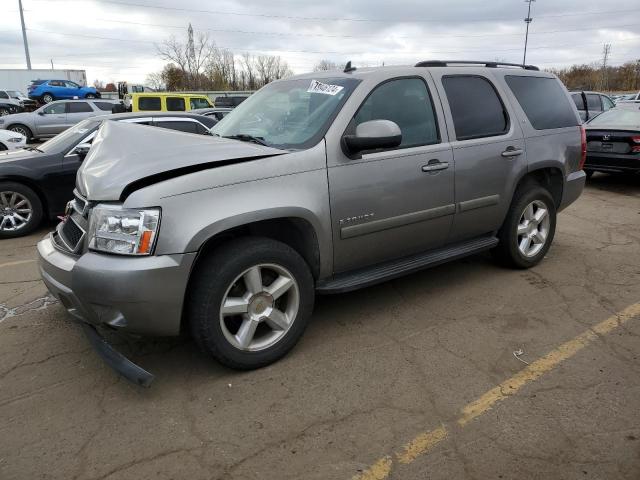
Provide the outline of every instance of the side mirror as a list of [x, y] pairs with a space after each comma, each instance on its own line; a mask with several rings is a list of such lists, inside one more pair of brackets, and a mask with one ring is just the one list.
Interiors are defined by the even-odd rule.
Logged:
[[45, 115], [44, 114], [44, 111], [41, 110], [36, 113], [41, 116]]
[[344, 136], [344, 141], [346, 146], [350, 153], [354, 154], [362, 151], [386, 148], [393, 148], [399, 146], [402, 140], [402, 134], [400, 128], [395, 122], [387, 120], [372, 120], [359, 124], [356, 128], [355, 135], [348, 135]]
[[90, 149], [91, 145], [90, 143], [81, 143], [75, 147], [74, 152], [81, 160], [84, 160]]

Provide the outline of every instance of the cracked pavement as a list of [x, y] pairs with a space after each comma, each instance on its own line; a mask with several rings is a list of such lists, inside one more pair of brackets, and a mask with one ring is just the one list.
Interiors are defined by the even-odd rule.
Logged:
[[[521, 348], [523, 361], [533, 361], [606, 318], [640, 300], [640, 179], [595, 175], [579, 201], [560, 214], [555, 242], [543, 264], [524, 272], [497, 267], [487, 255], [479, 255], [349, 294], [319, 298], [312, 323], [298, 346], [280, 362], [255, 372], [237, 372], [225, 369], [197, 351], [189, 339], [147, 339], [122, 344], [122, 351], [157, 377], [150, 389], [141, 389], [117, 377], [92, 350], [78, 327], [70, 322], [62, 306], [49, 296], [38, 275], [34, 246], [47, 228], [29, 237], [2, 241], [0, 256], [0, 479], [267, 479], [348, 479], [419, 433], [456, 420], [461, 408], [525, 367], [512, 353]], [[600, 339], [463, 428], [456, 430], [427, 454], [391, 473], [393, 479], [640, 479], [640, 317]]]

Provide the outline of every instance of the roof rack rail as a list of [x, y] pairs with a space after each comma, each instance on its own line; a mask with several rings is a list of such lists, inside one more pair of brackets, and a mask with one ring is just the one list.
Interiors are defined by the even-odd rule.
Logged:
[[489, 68], [497, 68], [501, 66], [519, 67], [528, 70], [540, 71], [538, 67], [533, 65], [527, 65], [494, 61], [475, 61], [453, 60], [431, 60], [419, 62], [414, 67], [445, 67], [449, 65], [462, 65], [466, 64], [473, 65], [483, 65]]

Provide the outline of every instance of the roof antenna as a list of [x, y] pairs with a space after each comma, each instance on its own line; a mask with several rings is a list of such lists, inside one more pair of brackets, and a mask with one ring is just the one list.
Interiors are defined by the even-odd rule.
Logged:
[[343, 71], [344, 73], [348, 73], [352, 72], [356, 70], [356, 67], [352, 67], [351, 62], [352, 61], [348, 61], [345, 66], [344, 70]]

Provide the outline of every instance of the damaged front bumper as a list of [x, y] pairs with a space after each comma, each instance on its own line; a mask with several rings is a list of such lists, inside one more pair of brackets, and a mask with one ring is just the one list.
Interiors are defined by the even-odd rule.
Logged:
[[195, 258], [195, 253], [186, 254], [140, 257], [135, 258], [89, 252], [78, 256], [59, 251], [50, 235], [37, 244], [39, 267], [42, 279], [49, 290], [75, 319], [80, 321], [91, 343], [107, 363], [126, 378], [140, 385], [147, 386], [154, 377], [128, 360], [109, 345], [99, 334], [96, 327], [105, 327], [119, 332], [153, 336], [174, 336], [180, 333], [183, 302], [191, 267]]

